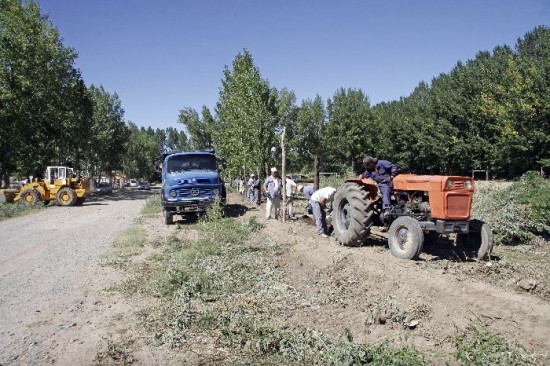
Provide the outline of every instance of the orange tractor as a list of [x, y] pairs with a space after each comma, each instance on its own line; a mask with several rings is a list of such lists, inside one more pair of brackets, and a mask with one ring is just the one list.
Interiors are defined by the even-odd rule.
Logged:
[[49, 166], [46, 170], [45, 180], [41, 181], [37, 179], [30, 183], [23, 185], [13, 199], [13, 201], [18, 201], [23, 204], [28, 205], [34, 205], [41, 201], [46, 204], [55, 199], [59, 206], [69, 206], [80, 205], [85, 201], [88, 191], [88, 180], [85, 178], [77, 177], [72, 168], [61, 166]]
[[336, 192], [332, 206], [332, 223], [337, 240], [347, 246], [361, 246], [370, 234], [372, 226], [381, 226], [387, 229], [388, 242], [392, 255], [403, 259], [416, 259], [422, 251], [425, 240], [429, 240], [443, 234], [456, 234], [456, 242], [476, 251], [476, 258], [481, 260], [489, 258], [493, 245], [493, 235], [490, 226], [482, 221], [471, 219], [471, 208], [475, 182], [470, 177], [454, 176], [439, 176], [400, 174], [393, 179], [394, 190], [391, 209], [388, 214], [384, 215], [378, 189], [377, 183], [370, 179], [361, 177], [347, 180]]

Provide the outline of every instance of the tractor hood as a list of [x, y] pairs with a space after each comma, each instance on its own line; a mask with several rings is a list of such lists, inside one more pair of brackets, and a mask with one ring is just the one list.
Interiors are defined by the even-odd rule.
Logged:
[[189, 171], [185, 172], [173, 174], [166, 174], [166, 184], [169, 186], [179, 185], [186, 184], [219, 184], [219, 176], [217, 172], [209, 171]]

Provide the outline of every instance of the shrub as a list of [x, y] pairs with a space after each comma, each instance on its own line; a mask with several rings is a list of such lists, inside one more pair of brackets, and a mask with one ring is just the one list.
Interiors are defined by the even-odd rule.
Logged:
[[515, 244], [523, 242], [531, 242], [544, 232], [550, 232], [550, 183], [537, 175], [536, 173], [530, 172], [523, 176], [516, 182], [507, 187], [503, 187], [495, 185], [479, 186], [474, 194], [473, 211], [473, 217], [484, 221], [490, 224], [494, 232], [496, 242], [507, 244]]

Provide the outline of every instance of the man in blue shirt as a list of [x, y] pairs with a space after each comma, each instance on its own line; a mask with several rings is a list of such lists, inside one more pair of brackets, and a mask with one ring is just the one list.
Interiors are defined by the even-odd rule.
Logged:
[[310, 203], [309, 201], [314, 192], [314, 187], [310, 185], [304, 187], [303, 185], [299, 185], [297, 188], [298, 193], [299, 192], [303, 192], [304, 196], [305, 197], [307, 201], [307, 205], [306, 209], [308, 213], [311, 213], [312, 212], [312, 208]]
[[391, 162], [386, 160], [379, 160], [370, 156], [366, 156], [363, 161], [363, 164], [366, 169], [362, 176], [366, 178], [370, 178], [379, 184], [378, 186], [382, 195], [382, 199], [384, 214], [385, 216], [389, 215], [389, 211], [391, 206], [390, 199], [393, 189], [393, 179], [397, 174], [397, 166]]

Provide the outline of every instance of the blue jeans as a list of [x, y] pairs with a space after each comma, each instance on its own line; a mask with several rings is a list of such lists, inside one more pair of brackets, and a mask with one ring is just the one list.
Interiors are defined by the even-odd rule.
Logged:
[[393, 189], [393, 185], [391, 182], [390, 184], [386, 183], [379, 183], [378, 186], [382, 195], [382, 199], [383, 207], [384, 210], [392, 208], [391, 207], [391, 196]]
[[326, 220], [326, 215], [325, 211], [321, 206], [319, 202], [313, 201], [310, 200], [310, 202], [315, 219], [316, 223], [316, 227], [318, 234], [320, 234], [327, 233]]

